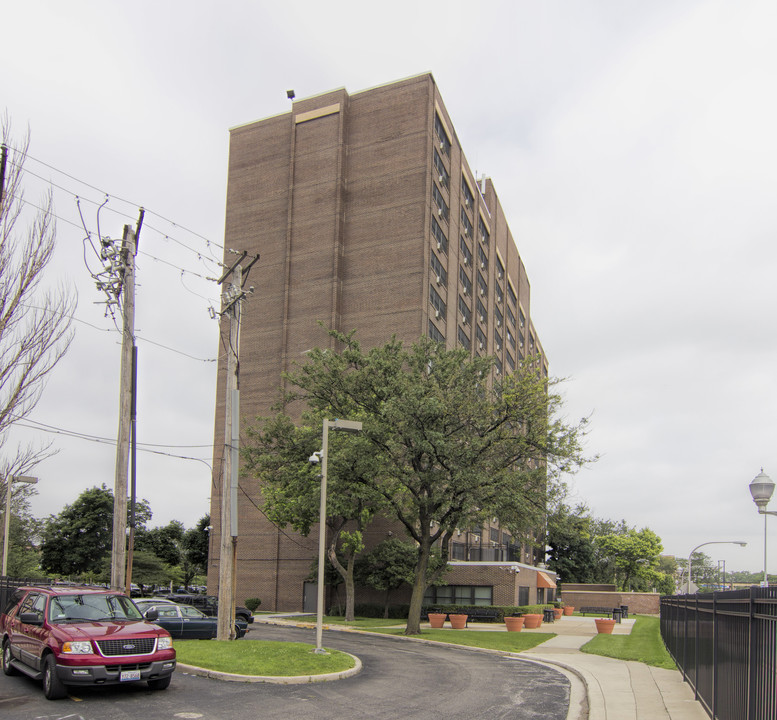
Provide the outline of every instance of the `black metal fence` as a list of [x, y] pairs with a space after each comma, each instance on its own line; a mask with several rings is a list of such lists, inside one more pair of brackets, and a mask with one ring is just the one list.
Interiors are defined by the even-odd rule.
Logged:
[[777, 720], [776, 677], [777, 670], [777, 587], [752, 587], [748, 589], [661, 597], [661, 633], [665, 644], [698, 699], [714, 720]]

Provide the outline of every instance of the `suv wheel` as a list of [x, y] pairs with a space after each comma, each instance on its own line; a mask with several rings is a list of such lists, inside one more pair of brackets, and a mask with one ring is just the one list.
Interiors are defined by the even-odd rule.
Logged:
[[58, 677], [56, 673], [56, 662], [54, 656], [50, 654], [45, 659], [43, 674], [43, 686], [45, 697], [50, 700], [54, 700], [63, 698], [67, 695], [67, 691], [64, 685]]
[[7, 676], [15, 675], [19, 673], [11, 664], [12, 657], [11, 652], [10, 641], [6, 640], [3, 644], [2, 653], [2, 665], [3, 673]]
[[171, 681], [172, 675], [169, 675], [165, 677], [149, 680], [147, 682], [149, 688], [153, 691], [164, 690], [169, 686]]

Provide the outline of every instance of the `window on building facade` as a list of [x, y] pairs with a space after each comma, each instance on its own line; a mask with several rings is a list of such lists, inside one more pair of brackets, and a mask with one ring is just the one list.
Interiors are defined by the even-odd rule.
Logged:
[[442, 334], [430, 319], [428, 323], [428, 332], [429, 338], [439, 343], [444, 343], [445, 341], [444, 335]]
[[462, 258], [462, 262], [466, 265], [471, 266], [472, 262], [472, 253], [463, 237], [464, 236], [460, 236], [460, 250]]
[[487, 297], [488, 289], [488, 285], [485, 279], [479, 271], [477, 274], [477, 281], [480, 294], [483, 297]]
[[487, 312], [485, 307], [479, 297], [477, 300], [477, 309], [478, 315], [480, 322], [485, 324], [487, 319]]
[[482, 246], [478, 246], [478, 259], [480, 267], [483, 271], [488, 272], [488, 259], [486, 255], [483, 250]]
[[458, 306], [461, 317], [462, 323], [466, 325], [470, 324], [471, 320], [471, 312], [465, 301], [460, 295], [458, 301]]
[[460, 266], [459, 279], [463, 291], [465, 295], [472, 295], [472, 283], [463, 267]]
[[493, 586], [444, 585], [446, 586], [433, 586], [428, 589], [424, 597], [424, 605], [447, 605], [451, 604], [462, 605], [493, 605]]
[[530, 588], [523, 586], [519, 586], [518, 599], [518, 606], [524, 606], [529, 605], [529, 592]]
[[514, 307], [517, 303], [517, 299], [511, 283], [508, 280], [507, 286], [507, 290], [510, 301]]
[[524, 335], [519, 330], [518, 337], [518, 347], [521, 352], [521, 357], [523, 357], [523, 352], [525, 348]]
[[501, 286], [497, 283], [495, 286], [495, 293], [496, 299], [499, 304], [502, 304], [504, 299], [503, 292]]
[[460, 213], [461, 222], [462, 226], [462, 231], [465, 237], [472, 237], [472, 224], [464, 208], [462, 206]]
[[446, 254], [448, 253], [448, 240], [435, 218], [432, 218], [432, 234], [436, 241], [438, 250], [440, 250]]
[[479, 326], [476, 326], [476, 337], [478, 344], [478, 349], [482, 350], [486, 348], [487, 344], [487, 340], [485, 335]]
[[430, 302], [436, 313], [436, 318], [445, 318], [446, 312], [446, 304], [435, 290], [433, 286], [430, 286]]
[[506, 352], [505, 358], [508, 367], [508, 371], [511, 373], [515, 371], [515, 363], [513, 358], [509, 352]]
[[447, 272], [438, 257], [437, 257], [433, 251], [431, 254], [431, 267], [433, 272], [438, 279], [439, 277], [438, 283], [442, 285], [447, 285]]
[[440, 150], [446, 155], [450, 156], [451, 143], [446, 133], [442, 122], [438, 115], [435, 115], [435, 130], [439, 143]]
[[513, 349], [514, 351], [516, 348], [516, 341], [514, 336], [509, 327], [506, 330], [506, 335], [508, 343]]
[[478, 219], [478, 226], [480, 238], [481, 242], [485, 245], [488, 245], [490, 239], [490, 235], [482, 218], [480, 216]]
[[503, 367], [501, 361], [497, 358], [495, 358], [494, 361], [495, 374], [498, 376], [502, 374], [503, 372]]
[[470, 339], [460, 326], [458, 329], [458, 335], [457, 335], [460, 346], [469, 351], [471, 347]]
[[445, 221], [447, 221], [449, 217], [449, 208], [437, 186], [433, 184], [432, 189], [432, 194], [434, 203], [437, 209], [437, 215]]
[[519, 326], [522, 330], [525, 326], [525, 317], [523, 311], [519, 309]]
[[506, 313], [508, 320], [509, 324], [514, 328], [516, 327], [516, 321], [515, 316], [508, 304], [506, 308]]
[[462, 175], [461, 187], [462, 193], [464, 200], [464, 205], [469, 208], [472, 208], [474, 204], [474, 197], [470, 189], [468, 184], [464, 178], [464, 175]]
[[496, 350], [498, 351], [502, 349], [502, 337], [499, 332], [496, 330], [494, 332], [494, 338]]
[[529, 351], [532, 355], [534, 351], [535, 341], [533, 336], [530, 332], [529, 337]]
[[434, 151], [434, 166], [438, 181], [440, 185], [446, 188], [449, 186], [449, 174], [442, 159], [436, 149]]
[[496, 327], [501, 328], [503, 324], [503, 316], [499, 308], [495, 306], [494, 313]]
[[498, 528], [491, 527], [489, 533], [489, 537], [490, 541], [494, 542], [499, 543], [500, 536], [500, 532]]
[[497, 266], [497, 278], [501, 280], [504, 276], [504, 267], [498, 255], [497, 256], [496, 260]]

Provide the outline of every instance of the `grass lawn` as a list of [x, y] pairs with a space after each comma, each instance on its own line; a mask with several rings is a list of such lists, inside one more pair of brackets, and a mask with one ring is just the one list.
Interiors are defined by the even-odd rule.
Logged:
[[314, 646], [303, 643], [293, 643], [242, 639], [238, 641], [219, 641], [215, 640], [178, 640], [174, 641], [178, 661], [182, 663], [218, 671], [238, 674], [280, 676], [313, 675], [344, 671], [353, 667], [355, 663], [351, 656], [335, 650], [328, 650], [329, 655], [317, 654], [313, 652]]
[[[360, 629], [367, 629], [405, 625], [406, 621], [402, 619], [392, 619], [357, 617], [351, 622], [346, 623], [342, 616], [325, 616], [323, 622], [328, 625], [345, 625]], [[308, 622], [316, 622], [315, 615], [305, 620]]]
[[[478, 631], [474, 630], [460, 631], [442, 628], [444, 629], [424, 629], [420, 635], [410, 636], [427, 640], [511, 652], [519, 652], [530, 649], [556, 636], [554, 633], [538, 633], [534, 634], [511, 632]], [[404, 636], [404, 629], [384, 629], [374, 628], [374, 632], [399, 636]]]
[[604, 656], [622, 660], [631, 660], [641, 662], [653, 666], [669, 669], [676, 669], [676, 665], [667, 651], [660, 636], [659, 618], [650, 616], [637, 616], [632, 632], [628, 635], [617, 635], [599, 634], [581, 648], [582, 652]]

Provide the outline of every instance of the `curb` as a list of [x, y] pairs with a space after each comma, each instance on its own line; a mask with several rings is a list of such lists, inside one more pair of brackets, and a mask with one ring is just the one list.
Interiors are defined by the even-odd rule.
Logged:
[[329, 682], [351, 677], [359, 674], [362, 670], [361, 660], [356, 656], [345, 653], [355, 660], [354, 667], [340, 672], [315, 675], [289, 676], [252, 676], [216, 671], [189, 665], [178, 663], [176, 667], [188, 674], [229, 682], [284, 684], [288, 685], [299, 684], [310, 684], [320, 682]]

